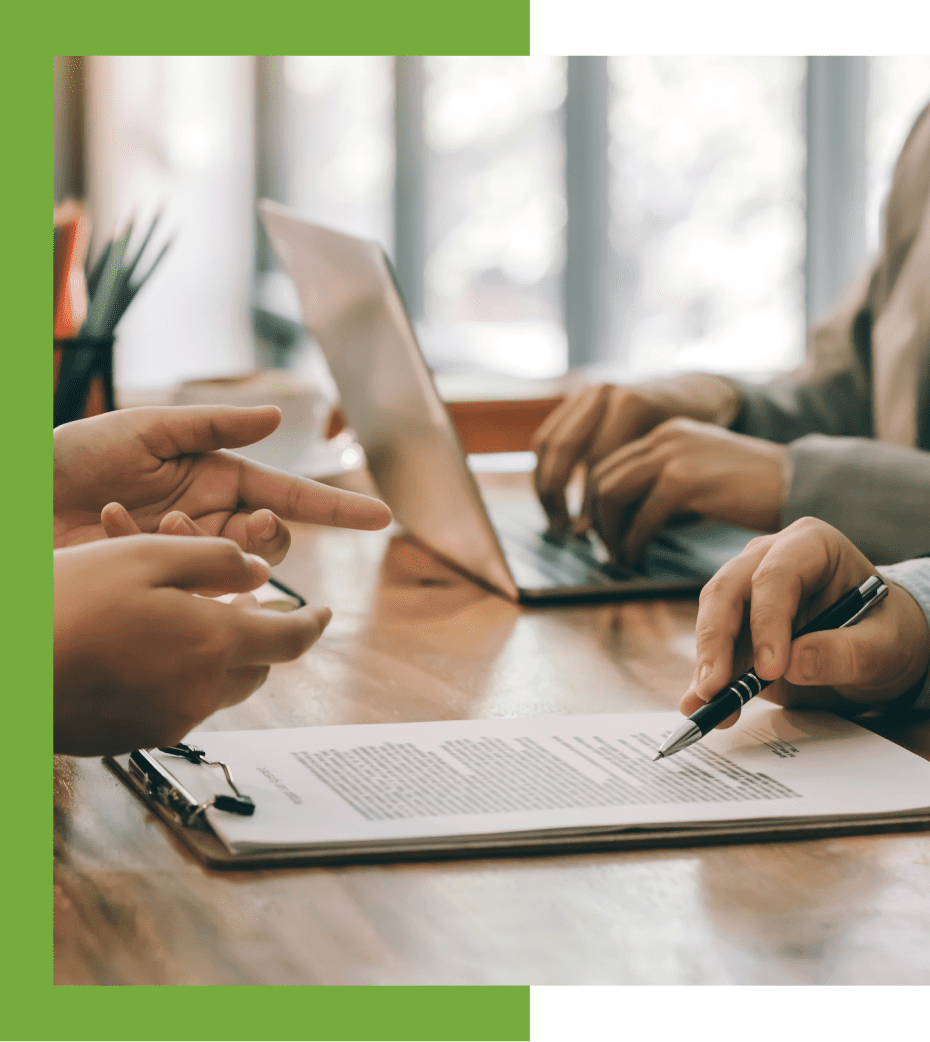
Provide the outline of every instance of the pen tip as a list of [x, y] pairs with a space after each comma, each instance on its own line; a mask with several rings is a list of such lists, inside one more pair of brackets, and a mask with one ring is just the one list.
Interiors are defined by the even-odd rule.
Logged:
[[653, 763], [661, 758], [664, 758], [664, 754], [660, 751], [659, 751], [652, 757]]

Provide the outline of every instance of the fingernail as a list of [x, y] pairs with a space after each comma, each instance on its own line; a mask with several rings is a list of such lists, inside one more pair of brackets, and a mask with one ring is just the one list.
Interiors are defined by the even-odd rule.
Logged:
[[176, 517], [170, 524], [170, 529], [175, 533], [181, 535], [187, 535], [194, 534], [194, 529], [184, 517]]
[[698, 686], [702, 685], [711, 674], [713, 670], [712, 663], [705, 662], [700, 667], [698, 673]]
[[245, 557], [252, 563], [253, 567], [258, 567], [261, 572], [270, 573], [270, 567], [264, 559], [257, 555], [249, 553], [245, 553]]
[[815, 680], [818, 674], [819, 656], [816, 647], [807, 647], [802, 650], [799, 661], [800, 671], [805, 680]]
[[269, 516], [265, 525], [259, 534], [263, 539], [270, 539], [275, 534], [277, 527], [276, 522], [273, 516]]
[[774, 654], [770, 646], [764, 645], [757, 650], [756, 657], [758, 664], [758, 668], [767, 672], [774, 666]]

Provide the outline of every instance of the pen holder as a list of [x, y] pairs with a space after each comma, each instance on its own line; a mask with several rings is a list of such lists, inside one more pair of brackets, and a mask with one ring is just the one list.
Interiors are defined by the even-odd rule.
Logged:
[[53, 427], [75, 420], [115, 409], [113, 385], [113, 353], [115, 338], [110, 335], [99, 337], [82, 336], [53, 340], [54, 383]]

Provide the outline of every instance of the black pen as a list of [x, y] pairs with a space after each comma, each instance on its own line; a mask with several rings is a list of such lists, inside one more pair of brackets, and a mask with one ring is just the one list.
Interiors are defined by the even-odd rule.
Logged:
[[[652, 759], [656, 760], [670, 756], [696, 742], [773, 682], [760, 679], [754, 670], [750, 670], [729, 684], [689, 717], [685, 723], [666, 740]], [[858, 587], [851, 590], [795, 633], [793, 639], [815, 632], [842, 628], [853, 624], [888, 594], [888, 588], [878, 576], [872, 576]]]

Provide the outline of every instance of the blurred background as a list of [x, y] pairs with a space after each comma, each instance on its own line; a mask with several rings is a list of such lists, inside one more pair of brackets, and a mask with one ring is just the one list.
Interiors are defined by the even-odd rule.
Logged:
[[169, 254], [119, 326], [115, 381], [118, 394], [157, 393], [185, 379], [235, 374], [266, 366], [314, 368], [314, 348], [296, 331], [299, 313], [294, 287], [278, 268], [255, 217], [255, 199], [265, 196], [290, 205], [315, 222], [380, 241], [394, 261], [429, 363], [444, 372], [487, 371], [539, 380], [583, 366], [631, 377], [699, 368], [763, 379], [802, 360], [806, 325], [826, 314], [878, 247], [880, 213], [895, 158], [914, 118], [930, 96], [930, 57], [876, 57], [81, 57], [55, 58], [55, 199], [83, 198], [93, 219], [93, 243], [113, 237], [130, 217], [165, 212], [160, 226], [178, 234]]

